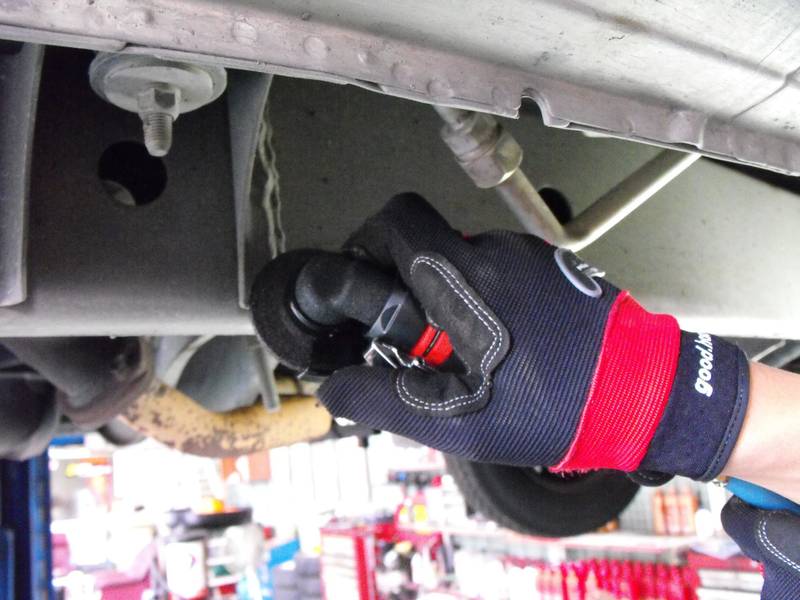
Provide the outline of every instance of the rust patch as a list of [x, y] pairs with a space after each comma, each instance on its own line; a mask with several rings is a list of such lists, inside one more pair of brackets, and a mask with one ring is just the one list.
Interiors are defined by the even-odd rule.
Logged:
[[237, 456], [320, 437], [330, 430], [331, 416], [318, 402], [314, 396], [304, 395], [282, 396], [281, 410], [273, 413], [267, 412], [261, 404], [222, 413], [215, 413], [207, 410], [182, 393], [161, 382], [154, 382], [145, 393], [130, 405], [123, 415], [126, 422], [135, 429], [169, 446], [190, 454], [214, 457]]

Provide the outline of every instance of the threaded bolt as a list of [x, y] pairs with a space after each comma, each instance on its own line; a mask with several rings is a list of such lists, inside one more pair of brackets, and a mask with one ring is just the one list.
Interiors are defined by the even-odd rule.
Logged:
[[166, 155], [170, 149], [172, 142], [172, 129], [174, 118], [170, 115], [163, 112], [153, 112], [142, 115], [144, 138], [144, 143], [150, 155], [157, 157], [161, 157]]

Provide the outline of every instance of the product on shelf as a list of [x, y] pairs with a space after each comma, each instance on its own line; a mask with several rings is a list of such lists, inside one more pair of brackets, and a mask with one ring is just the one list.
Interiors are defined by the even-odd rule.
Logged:
[[666, 516], [665, 512], [664, 495], [660, 489], [653, 491], [652, 498], [653, 530], [656, 535], [666, 535], [667, 531]]
[[674, 486], [669, 486], [664, 494], [664, 507], [667, 533], [670, 535], [680, 535], [682, 530], [681, 521], [680, 507], [678, 494]]
[[696, 532], [695, 515], [699, 506], [697, 495], [689, 487], [684, 485], [680, 489], [678, 499], [681, 527], [681, 534], [686, 535], [694, 535]]
[[651, 496], [653, 523], [653, 532], [657, 535], [687, 536], [696, 534], [695, 516], [699, 507], [699, 500], [696, 492], [688, 485], [677, 486], [673, 483], [664, 490], [655, 490]]
[[[556, 567], [538, 563], [525, 564], [518, 559], [508, 559], [508, 571], [517, 573], [515, 585], [510, 585], [510, 600], [696, 600], [695, 588], [699, 584], [693, 569], [661, 564], [608, 560], [589, 560], [566, 563]], [[529, 571], [531, 575], [526, 575], [523, 571]]]

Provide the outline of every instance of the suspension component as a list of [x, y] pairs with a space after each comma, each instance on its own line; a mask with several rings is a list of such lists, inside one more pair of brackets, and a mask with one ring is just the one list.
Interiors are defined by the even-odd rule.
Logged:
[[168, 446], [190, 454], [213, 457], [239, 456], [325, 436], [331, 428], [331, 416], [313, 395], [292, 390], [288, 384], [278, 385], [287, 393], [281, 395], [281, 407], [279, 411], [270, 412], [260, 403], [221, 413], [208, 410], [178, 390], [156, 379], [122, 412], [121, 418], [132, 428]]
[[62, 412], [81, 428], [93, 429], [110, 421], [146, 389], [153, 377], [153, 369], [151, 351], [148, 343], [142, 338], [5, 338], [2, 344], [22, 362], [35, 370], [58, 390], [56, 397]]

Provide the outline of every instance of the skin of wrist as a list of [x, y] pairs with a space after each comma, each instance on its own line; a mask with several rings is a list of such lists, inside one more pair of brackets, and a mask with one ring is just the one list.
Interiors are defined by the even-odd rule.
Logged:
[[747, 412], [733, 452], [720, 476], [735, 477], [762, 486], [800, 504], [800, 375], [756, 363], [750, 363], [750, 391]]

